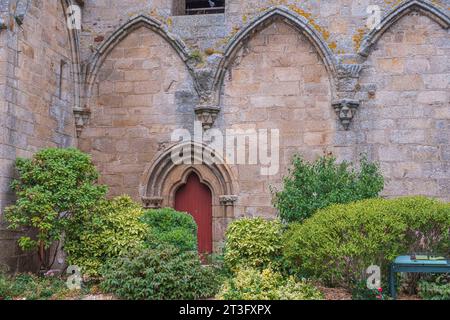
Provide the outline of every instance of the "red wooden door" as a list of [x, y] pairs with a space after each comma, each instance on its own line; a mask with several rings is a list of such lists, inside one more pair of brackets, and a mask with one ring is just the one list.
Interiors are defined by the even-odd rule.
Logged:
[[196, 173], [191, 173], [187, 180], [187, 183], [178, 189], [175, 196], [175, 210], [182, 212], [186, 212], [192, 215], [198, 226], [198, 249], [200, 254], [208, 254], [212, 253], [212, 194], [208, 186], [201, 183], [199, 178]]

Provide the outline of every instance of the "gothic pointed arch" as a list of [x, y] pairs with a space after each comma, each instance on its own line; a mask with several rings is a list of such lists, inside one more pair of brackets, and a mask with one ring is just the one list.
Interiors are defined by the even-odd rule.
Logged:
[[413, 11], [420, 11], [436, 22], [445, 29], [450, 28], [450, 17], [440, 8], [428, 0], [409, 0], [401, 4], [395, 8], [384, 17], [378, 27], [375, 28], [365, 36], [362, 42], [358, 54], [364, 57], [368, 57], [373, 47], [387, 30], [388, 30], [403, 17]]
[[160, 36], [170, 44], [180, 58], [185, 64], [194, 82], [195, 89], [198, 90], [198, 86], [192, 68], [188, 63], [190, 59], [191, 55], [188, 48], [181, 39], [170, 33], [162, 22], [152, 17], [144, 15], [139, 15], [132, 18], [118, 28], [107, 38], [90, 59], [86, 77], [86, 98], [89, 99], [91, 95], [93, 87], [101, 67], [103, 63], [113, 49], [124, 39], [135, 30], [141, 27], [144, 27], [154, 32]]
[[312, 26], [309, 20], [284, 6], [276, 6], [262, 13], [251, 21], [232, 37], [225, 49], [222, 60], [220, 62], [216, 71], [212, 91], [215, 95], [214, 99], [218, 105], [220, 98], [220, 93], [225, 75], [233, 63], [237, 52], [242, 48], [252, 35], [269, 25], [276, 19], [280, 19], [284, 22], [292, 26], [306, 36], [311, 43], [313, 44], [324, 63], [330, 77], [331, 86], [333, 92], [335, 87], [335, 83], [334, 77], [336, 73], [336, 61], [333, 53], [329, 46], [323, 38], [319, 31]]
[[[154, 159], [146, 168], [142, 177], [139, 189], [140, 194], [145, 207], [151, 208], [155, 208], [167, 206], [173, 206], [174, 196], [176, 191], [181, 185], [185, 184], [187, 179], [192, 172], [196, 173], [202, 183], [208, 186], [211, 190], [213, 194], [213, 205], [218, 208], [221, 206], [232, 206], [237, 199], [238, 187], [235, 176], [230, 167], [226, 164], [224, 160], [218, 157], [214, 163], [205, 160], [204, 154], [213, 154], [214, 150], [203, 144], [192, 142], [175, 144], [156, 155]], [[174, 155], [179, 156], [182, 162], [177, 164], [174, 160]], [[223, 216], [217, 210], [215, 216]]]

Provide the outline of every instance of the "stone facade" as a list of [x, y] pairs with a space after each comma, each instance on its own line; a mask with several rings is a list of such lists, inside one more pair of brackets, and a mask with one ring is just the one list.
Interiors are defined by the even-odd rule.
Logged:
[[[179, 6], [172, 0], [62, 0], [30, 0], [27, 9], [26, 1], [0, 0], [0, 200], [2, 209], [14, 200], [9, 184], [14, 175], [13, 162], [18, 157], [29, 157], [40, 148], [76, 146], [91, 154], [101, 174], [101, 182], [110, 186], [110, 196], [128, 194], [148, 207], [172, 206], [175, 189], [183, 184], [189, 172], [195, 171], [212, 190], [214, 245], [218, 248], [228, 221], [244, 216], [274, 217], [276, 213], [271, 204], [271, 188], [280, 186], [293, 154], [300, 153], [310, 160], [325, 152], [332, 152], [341, 160], [357, 161], [361, 153], [366, 153], [371, 160], [379, 161], [387, 181], [384, 195], [388, 197], [421, 194], [450, 201], [450, 124], [449, 81], [450, 77], [449, 0], [412, 0], [398, 1], [376, 0], [278, 0], [227, 0], [225, 14], [182, 16], [172, 15]], [[194, 133], [194, 119], [202, 119], [205, 128], [221, 129], [278, 129], [280, 134], [280, 168], [276, 175], [262, 176], [257, 165], [171, 165], [170, 152], [176, 146], [170, 141], [173, 130], [183, 127]], [[17, 234], [7, 231], [4, 222], [0, 227], [0, 264], [7, 264], [15, 270], [31, 268], [30, 259], [15, 246]], [[67, 29], [69, 5], [80, 5], [82, 13], [82, 30]], [[377, 5], [381, 12], [379, 28], [369, 30], [366, 25], [369, 5]]]
[[309, 159], [313, 159], [332, 145], [336, 124], [334, 112], [331, 106], [331, 95], [330, 80], [325, 67], [314, 47], [306, 37], [285, 23], [277, 20], [255, 35], [237, 55], [239, 62], [234, 64], [226, 76], [223, 89], [222, 110], [217, 121], [217, 126], [223, 130], [227, 128], [238, 129], [269, 129], [276, 128], [280, 130], [280, 168], [276, 175], [264, 176], [260, 175], [260, 165], [239, 165], [236, 169], [239, 179], [240, 193], [235, 212], [236, 216], [274, 216], [276, 213], [271, 204], [270, 186], [279, 187], [294, 154], [299, 152]]
[[[12, 20], [15, 4], [8, 1], [2, 1], [3, 14], [2, 19], [6, 24], [7, 29], [0, 31], [0, 108], [1, 112], [0, 123], [0, 211], [15, 199], [9, 187], [14, 174], [14, 162], [17, 157], [29, 157], [38, 150], [47, 147], [67, 147], [76, 145], [75, 127], [73, 111], [75, 102], [74, 57], [71, 50], [72, 40], [66, 27], [65, 8], [67, 4], [59, 1], [32, 1], [23, 20], [17, 19]], [[16, 270], [28, 270], [31, 266], [29, 256], [21, 251], [16, 245], [17, 233], [6, 230], [6, 226], [0, 215], [0, 264], [6, 264]], [[15, 14], [20, 15], [19, 9]]]

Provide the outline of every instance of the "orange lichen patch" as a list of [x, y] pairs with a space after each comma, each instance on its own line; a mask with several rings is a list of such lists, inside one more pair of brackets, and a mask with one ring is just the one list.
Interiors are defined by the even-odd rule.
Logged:
[[221, 54], [224, 52], [215, 49], [213, 48], [209, 48], [205, 49], [204, 53], [208, 56], [210, 56], [214, 54]]
[[157, 10], [156, 9], [152, 9], [150, 12], [150, 14], [151, 16], [156, 18], [161, 21], [165, 21], [165, 18], [159, 14]]
[[313, 15], [309, 13], [298, 7], [294, 5], [289, 5], [289, 9], [306, 18], [306, 19], [310, 20], [312, 16]]
[[384, 2], [389, 5], [393, 6], [393, 7], [397, 6], [403, 2], [403, 0], [385, 0]]
[[[329, 49], [336, 50], [337, 46], [336, 42], [329, 42], [331, 33], [316, 22], [312, 14], [292, 4], [288, 5], [286, 0], [272, 0], [268, 3], [272, 4], [269, 6], [261, 7], [256, 9], [256, 12], [261, 13], [270, 10], [273, 6], [280, 5], [286, 5], [289, 9], [308, 20], [309, 24], [317, 31], [322, 35], [323, 39], [328, 43]], [[231, 34], [227, 37], [216, 42], [216, 46], [223, 46], [239, 31], [241, 27], [237, 26], [233, 26]], [[243, 25], [247, 23], [251, 14], [247, 12], [242, 16]]]
[[325, 41], [329, 41], [328, 40], [330, 36], [330, 32], [326, 30], [323, 30], [322, 35]]
[[[226, 37], [219, 40], [213, 45], [216, 47], [222, 47], [229, 43], [229, 42], [233, 36], [237, 34], [241, 28], [242, 27], [237, 26], [233, 26], [232, 29], [231, 33]], [[215, 48], [209, 48], [205, 50], [211, 49], [214, 50], [214, 53], [223, 53], [222, 51], [214, 49]], [[205, 52], [206, 54], [206, 51]]]
[[239, 26], [233, 26], [231, 34], [231, 36], [233, 36], [239, 32], [240, 28]]
[[[330, 32], [318, 24], [317, 23], [314, 19], [312, 14], [294, 5], [289, 5], [289, 9], [293, 11], [307, 19], [311, 26], [320, 33], [321, 33], [324, 40], [328, 42], [328, 41], [330, 37]], [[334, 42], [333, 43], [329, 43], [329, 47], [333, 49], [334, 50], [337, 46]]]
[[359, 28], [358, 30], [357, 28], [357, 33], [352, 37], [354, 44], [355, 50], [359, 50], [361, 46], [362, 41], [364, 37], [366, 30], [365, 28]]
[[271, 0], [268, 2], [272, 5], [287, 5], [287, 0]]

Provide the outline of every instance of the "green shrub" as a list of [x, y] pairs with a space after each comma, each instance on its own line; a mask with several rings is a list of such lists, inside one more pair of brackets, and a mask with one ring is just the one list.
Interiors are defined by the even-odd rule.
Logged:
[[107, 187], [96, 185], [98, 174], [89, 156], [75, 149], [61, 149], [49, 148], [35, 154], [32, 159], [25, 159], [19, 158], [16, 162], [19, 178], [13, 181], [12, 188], [16, 193], [17, 201], [15, 205], [6, 208], [5, 213], [6, 220], [10, 223], [10, 228], [16, 230], [23, 228], [32, 228], [36, 233], [36, 237], [20, 237], [19, 242], [20, 247], [25, 250], [37, 250], [42, 269], [49, 269], [53, 261], [50, 261], [48, 251], [50, 247], [55, 241], [60, 240], [62, 234], [67, 230], [70, 219], [75, 215], [77, 211], [92, 207], [99, 199], [103, 198]]
[[419, 282], [419, 296], [426, 300], [450, 300], [450, 275], [440, 275], [434, 278], [437, 278], [432, 281], [423, 280]]
[[450, 245], [450, 204], [421, 197], [411, 197], [392, 200], [376, 199], [367, 200], [345, 205], [335, 205], [319, 211], [312, 217], [303, 223], [292, 224], [289, 229], [284, 235], [284, 256], [292, 271], [305, 275], [317, 277], [329, 284], [349, 287], [356, 281], [361, 280], [363, 272], [371, 265], [379, 265], [382, 269], [382, 279], [387, 279], [389, 265], [396, 256], [415, 252], [444, 253], [448, 252]]
[[299, 282], [292, 277], [284, 278], [280, 273], [276, 272], [269, 268], [261, 271], [253, 268], [245, 268], [239, 270], [234, 277], [226, 281], [222, 287], [217, 299], [226, 300], [319, 300], [323, 299], [322, 294], [313, 286], [305, 281]]
[[143, 250], [140, 254], [130, 257], [124, 257], [112, 260], [103, 268], [104, 280], [101, 285], [102, 289], [124, 299], [149, 300], [177, 299], [188, 300], [212, 297], [216, 294], [220, 283], [220, 278], [216, 276], [215, 270], [211, 267], [205, 267], [201, 265], [197, 252], [191, 251], [182, 251], [172, 246], [161, 245], [156, 249], [148, 248]]
[[260, 218], [246, 218], [232, 222], [228, 228], [226, 234], [226, 239], [224, 259], [225, 266], [232, 271], [236, 270], [242, 266], [246, 266], [258, 268], [264, 268], [272, 264], [277, 264], [281, 255], [282, 241], [281, 243], [282, 226], [279, 221], [270, 221]]
[[100, 267], [110, 259], [138, 250], [142, 247], [147, 231], [148, 227], [138, 219], [144, 214], [141, 206], [133, 202], [129, 196], [123, 196], [110, 200], [103, 200], [91, 211], [79, 216], [72, 224], [72, 228], [67, 231], [65, 241], [64, 249], [68, 256], [67, 259], [69, 265], [76, 265], [80, 268], [83, 275], [93, 276], [97, 276]]
[[63, 280], [55, 277], [40, 277], [30, 274], [21, 274], [15, 277], [11, 277], [6, 275], [0, 274], [0, 300], [24, 299], [29, 300], [42, 300], [53, 299], [54, 296], [68, 293], [69, 290]]
[[9, 283], [7, 278], [4, 274], [0, 273], [0, 300], [4, 300], [8, 298], [9, 296]]
[[277, 192], [273, 188], [274, 198], [274, 205], [279, 211], [280, 216], [283, 221], [290, 222], [300, 222], [309, 217], [319, 209], [325, 208], [332, 204], [343, 204], [353, 202], [359, 200], [377, 197], [382, 190], [384, 185], [384, 180], [377, 165], [369, 162], [363, 157], [360, 162], [360, 170], [353, 169], [350, 163], [344, 162], [337, 164], [335, 158], [330, 156], [321, 157], [315, 163], [309, 163], [305, 161], [299, 156], [295, 156], [293, 162], [293, 168], [289, 170], [289, 175], [283, 179], [283, 183], [284, 187], [283, 191]]
[[142, 218], [142, 222], [148, 225], [148, 231], [146, 243], [149, 247], [154, 247], [160, 244], [168, 244], [176, 247], [183, 251], [197, 251], [197, 226], [192, 216], [185, 213], [178, 212], [170, 208], [165, 208], [163, 209], [146, 211]]

